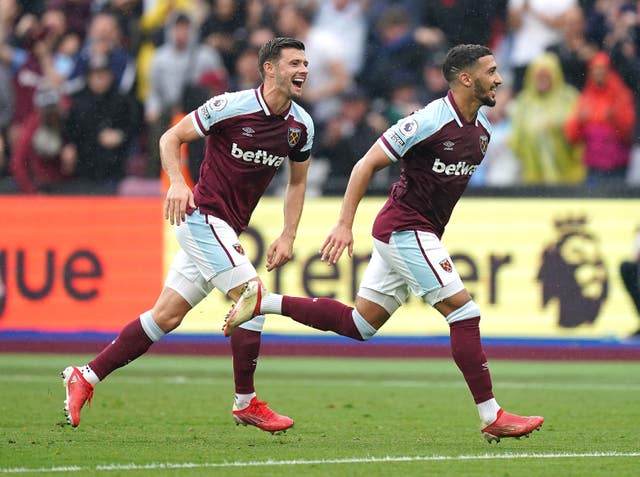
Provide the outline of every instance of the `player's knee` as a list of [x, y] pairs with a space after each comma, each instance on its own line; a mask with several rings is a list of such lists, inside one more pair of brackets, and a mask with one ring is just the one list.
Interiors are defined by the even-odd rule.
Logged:
[[445, 317], [448, 324], [450, 324], [467, 319], [476, 318], [480, 317], [480, 309], [474, 301], [470, 300], [462, 306], [458, 308]]
[[367, 341], [371, 339], [376, 333], [377, 329], [369, 323], [365, 317], [359, 313], [357, 309], [354, 308], [352, 311], [352, 317], [355, 325], [363, 341]]
[[153, 309], [153, 320], [157, 323], [158, 327], [166, 333], [168, 333], [177, 328], [181, 323], [185, 315], [185, 314], [179, 311], [168, 309]]

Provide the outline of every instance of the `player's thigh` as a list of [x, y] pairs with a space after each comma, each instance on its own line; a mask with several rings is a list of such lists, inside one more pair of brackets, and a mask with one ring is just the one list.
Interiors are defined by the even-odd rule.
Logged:
[[191, 310], [192, 306], [179, 292], [171, 288], [165, 286], [151, 311], [151, 315], [158, 326], [166, 333], [171, 331], [180, 325], [185, 315]]
[[181, 248], [175, 255], [170, 267], [164, 283], [165, 289], [171, 289], [177, 293], [188, 303], [190, 307], [194, 307], [208, 295], [214, 288], [210, 281], [207, 281], [200, 271], [198, 267], [187, 253]]
[[376, 241], [371, 257], [362, 278], [356, 299], [356, 309], [374, 328], [379, 329], [408, 297], [408, 291], [406, 283], [402, 276], [384, 259], [378, 248]]
[[207, 289], [217, 288], [225, 294], [257, 276], [257, 272], [245, 253], [238, 237], [234, 230], [224, 221], [210, 215], [201, 214], [196, 209], [183, 224], [175, 228], [178, 241], [181, 247], [204, 280], [208, 284]]
[[[378, 330], [387, 322], [391, 315], [385, 307], [376, 301], [371, 300], [358, 295], [355, 301], [355, 307], [359, 314], [374, 328]], [[384, 303], [387, 298], [386, 296], [380, 296], [378, 301]]]
[[376, 244], [383, 258], [402, 278], [412, 292], [419, 297], [423, 297], [426, 302], [433, 305], [457, 294], [464, 290], [464, 286], [449, 254], [436, 235], [430, 233], [418, 231], [393, 232], [389, 244], [380, 242]]
[[210, 215], [202, 214], [196, 209], [192, 214], [188, 215], [185, 222], [175, 227], [176, 236], [181, 248], [189, 257], [207, 281], [222, 273], [250, 262], [241, 245], [238, 237], [234, 230], [224, 221]]

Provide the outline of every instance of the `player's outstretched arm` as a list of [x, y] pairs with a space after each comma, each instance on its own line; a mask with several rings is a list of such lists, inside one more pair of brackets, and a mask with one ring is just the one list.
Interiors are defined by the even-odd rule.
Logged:
[[357, 208], [369, 185], [372, 177], [376, 172], [391, 165], [392, 161], [376, 142], [356, 164], [352, 170], [342, 204], [338, 223], [329, 231], [328, 235], [320, 249], [321, 259], [331, 265], [337, 263], [346, 247], [349, 257], [353, 252], [353, 239], [352, 228]]
[[289, 179], [286, 190], [284, 200], [284, 224], [283, 231], [279, 237], [271, 244], [267, 252], [267, 271], [271, 271], [276, 268], [288, 262], [291, 258], [293, 254], [293, 245], [296, 235], [303, 208], [307, 179], [307, 173], [310, 163], [310, 159], [303, 162], [290, 161], [289, 166]]
[[186, 116], [178, 123], [166, 131], [162, 136], [159, 143], [160, 151], [160, 155], [162, 166], [170, 181], [170, 185], [165, 198], [164, 207], [164, 217], [169, 220], [171, 224], [179, 224], [186, 219], [186, 211], [187, 205], [195, 208], [193, 193], [187, 184], [180, 170], [180, 148], [183, 143], [193, 141], [200, 137], [193, 126], [190, 116]]

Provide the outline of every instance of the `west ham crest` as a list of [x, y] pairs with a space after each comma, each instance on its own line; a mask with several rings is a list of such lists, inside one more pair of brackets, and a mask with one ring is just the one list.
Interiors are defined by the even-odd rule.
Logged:
[[233, 247], [239, 254], [244, 255], [245, 253], [243, 248], [241, 244], [239, 243], [237, 243], [233, 245]]
[[301, 129], [296, 127], [289, 127], [288, 132], [288, 143], [290, 147], [294, 147], [298, 142], [300, 138], [301, 134]]
[[453, 269], [452, 265], [448, 258], [440, 261], [439, 264], [443, 270], [449, 273], [451, 273]]
[[483, 155], [483, 157], [486, 153], [488, 145], [489, 139], [487, 136], [483, 135], [479, 137], [480, 148]]

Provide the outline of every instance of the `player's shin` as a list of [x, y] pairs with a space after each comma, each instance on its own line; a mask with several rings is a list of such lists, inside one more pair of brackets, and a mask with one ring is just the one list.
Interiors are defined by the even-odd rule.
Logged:
[[231, 336], [230, 341], [233, 359], [233, 367], [235, 387], [236, 394], [245, 395], [250, 394], [255, 392], [254, 381], [254, 375], [256, 370], [261, 341], [261, 332], [239, 327]]
[[163, 337], [164, 333], [153, 320], [150, 312], [146, 312], [139, 317], [128, 324], [123, 328], [117, 338], [104, 348], [102, 352], [91, 361], [88, 365], [98, 378], [102, 380], [113, 371], [129, 363], [144, 354], [149, 348], [154, 343]]
[[472, 301], [447, 316], [450, 327], [450, 339], [452, 356], [456, 364], [462, 373], [476, 404], [485, 402], [493, 398], [491, 377], [485, 353], [482, 346], [479, 327], [480, 317], [478, 308]]
[[283, 296], [281, 314], [287, 316], [300, 323], [313, 328], [325, 331], [332, 331], [340, 335], [361, 341], [368, 340], [376, 331], [352, 308], [336, 300], [325, 298], [307, 298]]

